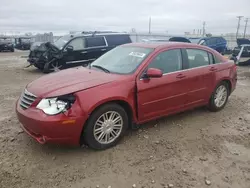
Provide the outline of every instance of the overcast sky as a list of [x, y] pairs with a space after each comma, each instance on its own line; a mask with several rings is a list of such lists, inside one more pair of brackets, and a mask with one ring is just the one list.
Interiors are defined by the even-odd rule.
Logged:
[[[52, 31], [58, 33], [63, 33], [72, 30], [80, 31], [85, 30], [104, 30], [129, 31], [134, 28], [138, 31], [148, 31], [148, 24], [149, 16], [152, 16], [152, 32], [164, 32], [168, 31], [169, 34], [176, 33], [182, 33], [186, 31], [192, 32], [195, 29], [202, 29], [202, 21], [206, 21], [206, 28], [207, 32], [216, 33], [218, 34], [223, 33], [236, 32], [237, 21], [236, 16], [241, 15], [250, 18], [250, 0], [0, 0], [0, 33], [14, 31], [26, 32], [30, 31], [35, 32], [43, 32]], [[245, 17], [241, 23], [242, 26], [240, 32], [244, 31]], [[248, 34], [250, 34], [250, 27], [248, 27]]]

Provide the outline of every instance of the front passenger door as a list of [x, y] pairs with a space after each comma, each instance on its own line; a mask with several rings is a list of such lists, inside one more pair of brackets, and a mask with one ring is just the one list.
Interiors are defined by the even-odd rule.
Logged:
[[[63, 50], [63, 60], [65, 63], [67, 67], [76, 66], [82, 65], [82, 64], [86, 62], [86, 59], [88, 59], [87, 55], [85, 52], [85, 42], [83, 37], [77, 37], [79, 38], [75, 38], [70, 41]], [[67, 50], [67, 47], [72, 47], [72, 50]]]
[[185, 106], [188, 86], [187, 79], [185, 75], [185, 70], [182, 70], [182, 56], [181, 49], [173, 49], [171, 50], [163, 51], [157, 54], [152, 61], [148, 66], [148, 68], [156, 68], [162, 70], [163, 76], [160, 78], [141, 79], [137, 80], [137, 88], [138, 108], [138, 112], [139, 120], [142, 121], [149, 120], [153, 118], [163, 116], [170, 113], [174, 112], [179, 111]]

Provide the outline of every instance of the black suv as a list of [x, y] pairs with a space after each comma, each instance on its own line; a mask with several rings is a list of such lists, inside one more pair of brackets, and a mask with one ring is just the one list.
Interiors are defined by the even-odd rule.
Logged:
[[53, 44], [49, 42], [45, 43], [34, 43], [31, 47], [28, 62], [36, 67], [46, 73], [75, 66], [86, 66], [93, 61], [98, 58], [103, 54], [115, 47], [123, 44], [132, 42], [129, 34], [124, 33], [108, 32], [82, 32], [79, 34], [71, 34], [63, 36], [59, 39]]
[[14, 52], [14, 46], [12, 42], [11, 38], [5, 37], [0, 37], [0, 52], [3, 51], [9, 51]]

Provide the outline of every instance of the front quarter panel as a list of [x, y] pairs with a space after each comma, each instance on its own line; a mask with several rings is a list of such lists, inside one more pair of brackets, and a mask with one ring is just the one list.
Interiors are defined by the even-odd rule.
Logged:
[[78, 92], [76, 94], [80, 100], [80, 104], [82, 109], [86, 115], [90, 116], [92, 112], [100, 106], [106, 103], [119, 100], [128, 103], [131, 108], [133, 115], [133, 120], [137, 121], [136, 120], [136, 112], [135, 108], [136, 104], [135, 99], [135, 83], [134, 79], [129, 81], [121, 81], [114, 83], [107, 84], [99, 86], [85, 90]]

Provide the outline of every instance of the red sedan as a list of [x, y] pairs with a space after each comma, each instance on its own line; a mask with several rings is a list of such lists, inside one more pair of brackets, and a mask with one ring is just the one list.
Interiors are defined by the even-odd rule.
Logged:
[[219, 111], [226, 105], [228, 98], [235, 88], [237, 79], [237, 73], [235, 64], [230, 62], [214, 50], [203, 46], [186, 43], [169, 43], [153, 44], [137, 43], [122, 45], [108, 52], [95, 61], [88, 67], [74, 68], [43, 76], [27, 85], [16, 104], [16, 110], [18, 118], [25, 132], [42, 144], [48, 142], [70, 144], [86, 144], [93, 149], [105, 149], [115, 145], [129, 128], [160, 117], [201, 106], [206, 106], [212, 111]]

